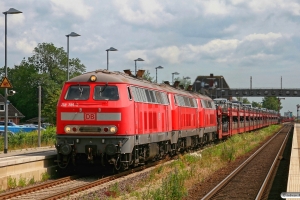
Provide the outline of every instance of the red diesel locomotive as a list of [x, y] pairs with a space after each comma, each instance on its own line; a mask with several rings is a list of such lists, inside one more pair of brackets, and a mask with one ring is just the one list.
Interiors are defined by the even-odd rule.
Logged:
[[[166, 84], [156, 84], [137, 78], [125, 73], [97, 70], [73, 78], [65, 83], [57, 105], [57, 138], [56, 147], [58, 152], [56, 161], [60, 168], [64, 168], [71, 162], [75, 165], [81, 163], [98, 163], [104, 166], [111, 166], [118, 170], [124, 170], [132, 166], [142, 165], [149, 161], [160, 159], [168, 154], [173, 155], [180, 151], [199, 147], [208, 142], [230, 136], [233, 134], [251, 130], [275, 123], [277, 117], [274, 113], [248, 110], [240, 108], [236, 112], [230, 104], [218, 105], [217, 110], [212, 98], [190, 91], [186, 91], [177, 88], [178, 82], [173, 86]], [[139, 70], [138, 74], [143, 71]]]

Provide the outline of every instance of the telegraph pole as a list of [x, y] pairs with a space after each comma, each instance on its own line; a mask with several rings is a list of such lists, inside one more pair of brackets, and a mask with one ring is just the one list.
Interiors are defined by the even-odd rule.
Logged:
[[41, 86], [38, 86], [38, 147], [41, 147]]

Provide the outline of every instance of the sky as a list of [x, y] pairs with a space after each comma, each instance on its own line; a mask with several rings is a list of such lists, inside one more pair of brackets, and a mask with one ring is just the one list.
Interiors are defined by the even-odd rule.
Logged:
[[[1, 13], [13, 8], [24, 12], [21, 14], [7, 15], [7, 66], [12, 67], [19, 64], [23, 59], [32, 56], [33, 50], [39, 43], [52, 43], [57, 47], [63, 47], [67, 52], [67, 34], [74, 32], [82, 36], [69, 38], [69, 58], [79, 58], [86, 67], [86, 72], [90, 71], [107, 68], [107, 49], [114, 47], [119, 51], [109, 52], [109, 71], [122, 71], [126, 69], [135, 70], [135, 59], [141, 58], [145, 61], [136, 61], [137, 69], [149, 70], [151, 77], [156, 77], [155, 67], [161, 66], [164, 68], [157, 70], [157, 82], [172, 81], [172, 73], [178, 72], [180, 78], [190, 76], [193, 83], [197, 76], [213, 74], [219, 76], [223, 76], [231, 88], [250, 88], [250, 77], [252, 77], [252, 88], [280, 88], [282, 79], [282, 88], [299, 88], [300, 66], [300, 2], [296, 0], [193, 0], [186, 1], [176, 0], [61, 0], [0, 0]], [[1, 14], [0, 24], [0, 63], [5, 64], [5, 14]], [[297, 115], [296, 105], [300, 103], [300, 98], [290, 97], [282, 101], [283, 108], [280, 113], [290, 111]], [[261, 98], [247, 98], [251, 101], [261, 102]]]

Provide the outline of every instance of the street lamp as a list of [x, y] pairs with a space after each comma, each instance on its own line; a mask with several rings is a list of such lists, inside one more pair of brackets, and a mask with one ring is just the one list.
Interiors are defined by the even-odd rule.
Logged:
[[174, 75], [179, 75], [179, 73], [177, 72], [173, 72], [172, 75], [172, 84], [174, 84]]
[[135, 76], [137, 73], [136, 72], [137, 70], [136, 61], [145, 61], [143, 59], [139, 58], [133, 61], [135, 61]]
[[71, 34], [66, 35], [67, 39], [67, 80], [69, 80], [69, 37], [75, 37], [80, 36], [80, 35], [74, 32], [69, 33]]
[[[11, 8], [7, 11], [2, 13], [5, 15], [5, 67], [4, 65], [5, 71], [5, 78], [7, 78], [7, 14], [19, 14], [23, 12], [17, 10], [13, 8]], [[5, 88], [5, 96], [4, 100], [5, 106], [5, 119], [4, 138], [5, 136], [4, 145], [4, 153], [7, 153], [8, 147], [7, 127], [8, 121], [8, 99], [7, 88]]]
[[157, 82], [157, 69], [163, 69], [163, 67], [161, 66], [159, 66], [155, 68], [156, 70], [156, 84]]
[[112, 47], [111, 47], [105, 51], [107, 51], [107, 71], [109, 68], [109, 57], [108, 52], [111, 51], [118, 51], [118, 50]]

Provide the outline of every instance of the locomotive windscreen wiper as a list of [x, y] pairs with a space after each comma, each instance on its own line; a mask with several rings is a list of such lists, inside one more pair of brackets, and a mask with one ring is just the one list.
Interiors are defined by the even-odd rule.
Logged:
[[79, 88], [78, 88], [80, 92], [80, 97], [81, 97], [83, 92], [83, 88], [81, 87], [79, 83], [78, 82]]
[[108, 83], [107, 81], [104, 87], [100, 87], [99, 91], [102, 92], [105, 90], [108, 85]]

